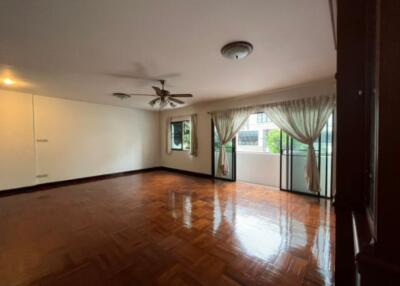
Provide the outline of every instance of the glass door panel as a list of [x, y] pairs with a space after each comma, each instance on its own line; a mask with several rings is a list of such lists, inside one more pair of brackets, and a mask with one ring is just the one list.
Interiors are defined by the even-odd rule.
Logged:
[[[304, 176], [308, 150], [308, 146], [290, 137], [291, 148], [290, 152], [291, 156], [292, 183], [291, 190], [293, 191], [310, 194], [309, 190], [308, 192], [306, 182]], [[319, 146], [318, 142], [314, 143], [314, 147], [317, 159], [318, 161], [319, 155]]]
[[218, 174], [218, 162], [220, 155], [220, 141], [217, 133], [214, 126], [212, 126], [213, 132], [212, 131], [213, 142], [213, 146], [212, 150], [213, 154], [213, 160], [212, 172], [214, 177], [227, 180], [234, 181], [236, 180], [236, 154], [235, 150], [236, 142], [236, 138], [235, 138], [225, 145], [225, 149], [227, 158], [229, 163], [229, 167], [227, 175], [223, 176]]
[[[298, 141], [283, 132], [281, 134], [281, 163], [280, 188], [284, 190], [314, 195], [318, 195], [307, 190], [306, 182], [304, 177], [308, 146]], [[321, 189], [320, 196], [327, 197], [331, 197], [332, 169], [332, 144], [333, 140], [332, 136], [333, 126], [333, 117], [330, 116], [319, 137], [314, 143], [314, 147], [316, 155], [318, 167], [320, 171], [320, 183]]]
[[290, 188], [291, 183], [290, 181], [291, 177], [290, 162], [290, 157], [288, 153], [289, 149], [288, 150], [289, 138], [281, 129], [280, 131], [280, 189], [283, 190], [289, 190]]

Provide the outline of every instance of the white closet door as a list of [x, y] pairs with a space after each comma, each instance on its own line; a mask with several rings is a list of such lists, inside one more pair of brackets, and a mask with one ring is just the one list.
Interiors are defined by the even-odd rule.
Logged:
[[35, 156], [34, 141], [32, 95], [23, 93], [0, 90], [0, 191], [4, 190], [30, 186], [36, 184], [35, 173]]

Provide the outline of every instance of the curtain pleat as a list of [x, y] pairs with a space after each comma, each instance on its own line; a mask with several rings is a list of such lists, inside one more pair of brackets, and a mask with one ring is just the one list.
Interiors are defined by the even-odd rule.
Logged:
[[166, 131], [167, 129], [166, 136], [166, 152], [167, 154], [171, 154], [172, 153], [171, 144], [171, 117], [168, 117], [166, 121]]
[[194, 156], [196, 157], [198, 153], [198, 147], [197, 128], [197, 114], [192, 114], [191, 117], [191, 132], [190, 151], [190, 155]]

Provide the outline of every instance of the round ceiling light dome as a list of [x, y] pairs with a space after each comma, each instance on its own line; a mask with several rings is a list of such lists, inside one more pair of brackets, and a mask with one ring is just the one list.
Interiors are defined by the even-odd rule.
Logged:
[[236, 41], [238, 42], [233, 42], [229, 43], [222, 47], [221, 51], [222, 55], [226, 57], [226, 58], [238, 60], [243, 59], [250, 55], [253, 50], [253, 46], [249, 42], [241, 41]]

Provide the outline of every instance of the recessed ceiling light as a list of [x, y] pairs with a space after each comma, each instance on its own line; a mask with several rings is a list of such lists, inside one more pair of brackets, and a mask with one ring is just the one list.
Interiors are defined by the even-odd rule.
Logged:
[[228, 58], [238, 60], [246, 58], [246, 57], [252, 53], [253, 49], [253, 47], [251, 43], [243, 41], [236, 41], [238, 42], [233, 42], [229, 43], [222, 47], [221, 51], [222, 55]]
[[14, 83], [14, 81], [9, 78], [5, 78], [3, 81], [3, 84], [8, 85], [13, 85]]

